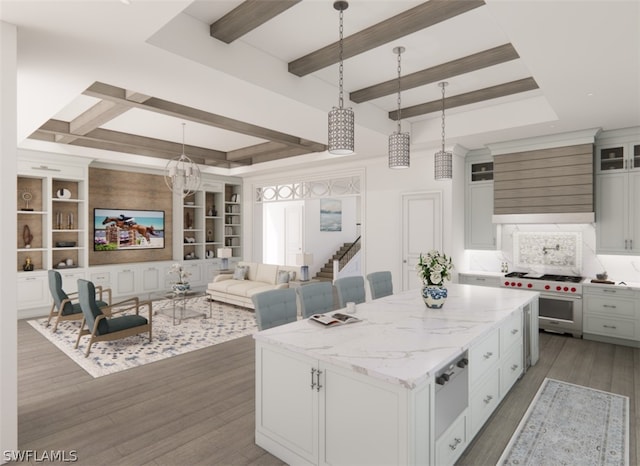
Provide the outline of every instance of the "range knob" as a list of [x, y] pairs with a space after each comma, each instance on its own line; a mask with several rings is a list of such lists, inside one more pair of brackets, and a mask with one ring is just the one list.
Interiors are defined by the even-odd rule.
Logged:
[[509, 286], [510, 281], [509, 283], [509, 281], [505, 281], [504, 284], [505, 286]]
[[513, 287], [516, 286], [515, 282], [511, 282], [511, 286]]
[[531, 288], [534, 286], [530, 283], [528, 283], [527, 286], [527, 288]]
[[567, 292], [569, 289], [569, 288], [565, 286], [563, 289], [563, 291]]
[[457, 362], [457, 366], [461, 368], [465, 368], [468, 364], [468, 360], [467, 358], [463, 358]]
[[551, 288], [550, 285], [546, 285], [544, 286], [545, 290], [549, 290]]
[[571, 292], [575, 292], [578, 290], [574, 287], [572, 287], [571, 290]]
[[447, 383], [445, 382], [448, 382], [450, 378], [449, 374], [445, 373], [443, 373], [443, 374], [436, 378], [436, 383], [440, 385], [443, 385]]
[[556, 286], [556, 291], [561, 291], [562, 287], [561, 289], [561, 286]]
[[517, 285], [518, 287], [522, 287], [522, 283], [520, 282], [518, 282]]

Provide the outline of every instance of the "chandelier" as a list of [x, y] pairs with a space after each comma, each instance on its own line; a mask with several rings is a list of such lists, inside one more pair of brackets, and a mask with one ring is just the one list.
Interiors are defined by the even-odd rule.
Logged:
[[184, 198], [192, 194], [199, 189], [201, 182], [201, 174], [197, 164], [192, 161], [185, 153], [185, 145], [184, 141], [185, 129], [185, 123], [182, 123], [182, 154], [178, 157], [172, 159], [166, 164], [164, 177], [165, 182], [170, 190], [175, 194], [177, 194]]
[[452, 179], [452, 153], [445, 150], [445, 87], [449, 84], [446, 82], [441, 82], [437, 85], [442, 88], [442, 121], [441, 125], [442, 133], [441, 150], [435, 154], [435, 165], [434, 169], [435, 175], [435, 179]]
[[350, 108], [344, 108], [343, 89], [343, 12], [347, 9], [349, 5], [347, 1], [335, 1], [333, 7], [340, 12], [339, 19], [339, 107], [333, 107], [328, 116], [328, 153], [338, 155], [348, 155], [354, 153], [354, 111]]
[[410, 165], [410, 133], [401, 131], [401, 54], [406, 50], [403, 46], [393, 48], [393, 51], [397, 56], [398, 89], [397, 98], [397, 130], [389, 136], [388, 164], [389, 168], [395, 169], [408, 168]]

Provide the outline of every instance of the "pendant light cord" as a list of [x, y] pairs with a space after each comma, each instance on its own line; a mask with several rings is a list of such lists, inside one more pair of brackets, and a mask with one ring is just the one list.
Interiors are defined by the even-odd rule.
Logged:
[[340, 9], [339, 12], [339, 108], [343, 109], [343, 13], [344, 9]]
[[441, 128], [442, 134], [441, 132], [442, 140], [442, 149], [441, 149], [444, 154], [445, 150], [445, 88], [448, 83], [444, 82], [442, 82], [438, 85], [440, 85], [442, 89], [442, 117]]
[[185, 152], [185, 125], [186, 125], [183, 121], [182, 126], [182, 155], [186, 155]]
[[398, 55], [397, 62], [398, 85], [397, 102], [397, 106], [398, 110], [397, 113], [397, 132], [401, 134], [401, 56], [403, 49], [402, 47], [398, 47], [397, 50]]

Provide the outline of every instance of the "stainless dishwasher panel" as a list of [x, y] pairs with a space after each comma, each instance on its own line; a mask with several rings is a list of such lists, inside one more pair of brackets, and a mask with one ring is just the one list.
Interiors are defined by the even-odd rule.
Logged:
[[468, 406], [469, 389], [468, 368], [468, 360], [466, 354], [446, 366], [436, 375], [435, 396], [435, 438], [437, 439], [459, 416]]

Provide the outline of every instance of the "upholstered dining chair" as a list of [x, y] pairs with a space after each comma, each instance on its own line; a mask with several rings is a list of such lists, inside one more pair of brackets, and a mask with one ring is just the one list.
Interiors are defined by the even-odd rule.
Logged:
[[[83, 317], [75, 347], [77, 349], [82, 335], [90, 335], [90, 340], [84, 357], [89, 355], [93, 343], [100, 341], [110, 341], [148, 332], [150, 342], [152, 338], [152, 306], [150, 301], [141, 301], [136, 297], [119, 302], [106, 307], [99, 307], [95, 298], [95, 285], [90, 281], [78, 279], [78, 294]], [[148, 319], [138, 314], [143, 307], [148, 307]], [[135, 310], [135, 314], [115, 315], [130, 310]]]
[[364, 303], [366, 299], [365, 295], [364, 278], [361, 276], [350, 276], [339, 278], [334, 280], [334, 286], [336, 287], [340, 309], [346, 307], [346, 302], [354, 302], [355, 304]]
[[[62, 283], [62, 278], [59, 272], [55, 270], [48, 270], [48, 278], [49, 288], [53, 301], [47, 322], [47, 326], [49, 326], [52, 318], [56, 317], [53, 329], [53, 333], [57, 331], [58, 324], [62, 321], [69, 320], [81, 320], [83, 315], [77, 298], [77, 292], [67, 293], [63, 290]], [[100, 286], [95, 288], [100, 298], [96, 302], [99, 307], [108, 307], [111, 303], [111, 291]], [[104, 295], [108, 297], [104, 301]]]
[[369, 285], [372, 299], [376, 299], [391, 295], [393, 294], [393, 290], [392, 275], [390, 271], [378, 271], [367, 274], [367, 278]]
[[302, 317], [307, 318], [314, 314], [332, 311], [334, 307], [333, 286], [330, 281], [322, 281], [317, 283], [313, 283], [301, 286], [296, 289], [299, 299]]
[[259, 330], [263, 330], [297, 321], [297, 308], [296, 291], [290, 287], [282, 289], [270, 290], [258, 293], [252, 296], [252, 300], [255, 308], [256, 319]]

